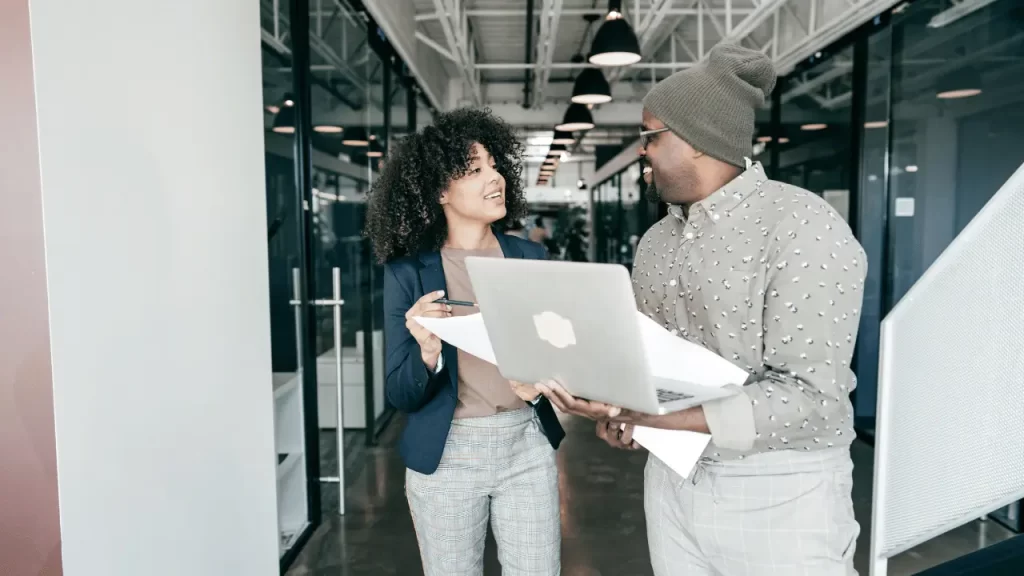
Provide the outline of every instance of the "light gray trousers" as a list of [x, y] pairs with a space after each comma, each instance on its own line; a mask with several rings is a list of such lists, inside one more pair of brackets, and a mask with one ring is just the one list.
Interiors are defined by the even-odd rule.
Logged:
[[429, 476], [407, 469], [406, 491], [420, 549], [425, 576], [479, 576], [483, 574], [483, 559], [487, 526], [490, 519], [504, 576], [556, 576], [560, 574], [561, 533], [558, 476], [554, 451], [542, 431], [532, 407], [481, 418], [456, 419], [453, 423], [438, 470]]
[[781, 451], [750, 456], [742, 460], [715, 462], [702, 460], [686, 479], [681, 477], [651, 454], [645, 470], [645, 506], [651, 562], [656, 576], [856, 576], [853, 558], [859, 526], [854, 516], [851, 494], [853, 465], [847, 448], [807, 452]]

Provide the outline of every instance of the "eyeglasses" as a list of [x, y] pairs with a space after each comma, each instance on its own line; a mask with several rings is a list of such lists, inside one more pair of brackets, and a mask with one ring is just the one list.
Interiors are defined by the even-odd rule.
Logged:
[[665, 132], [671, 129], [667, 127], [659, 128], [660, 129], [645, 130], [641, 127], [639, 134], [641, 147], [646, 150], [647, 146], [654, 136], [660, 133]]

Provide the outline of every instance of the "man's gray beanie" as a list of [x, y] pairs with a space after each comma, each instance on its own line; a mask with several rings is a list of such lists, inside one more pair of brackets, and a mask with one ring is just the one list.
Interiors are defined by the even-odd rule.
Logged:
[[675, 73], [654, 86], [643, 100], [643, 106], [676, 134], [697, 150], [720, 160], [739, 167], [744, 167], [744, 157], [751, 156], [755, 124], [755, 109], [763, 107], [775, 86], [777, 75], [771, 60], [761, 52], [730, 44], [720, 44], [712, 48], [707, 59], [691, 68]]

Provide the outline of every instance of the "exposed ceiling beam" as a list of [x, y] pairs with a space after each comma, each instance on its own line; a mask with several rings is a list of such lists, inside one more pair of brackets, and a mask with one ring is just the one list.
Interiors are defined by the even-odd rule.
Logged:
[[805, 35], [797, 42], [789, 46], [781, 47], [775, 60], [776, 67], [780, 75], [788, 74], [798, 63], [813, 55], [815, 51], [829, 45], [876, 15], [889, 9], [902, 0], [856, 0], [849, 4], [848, 8], [828, 22], [820, 22], [814, 25], [814, 31]]
[[817, 88], [833, 80], [852, 72], [852, 62], [843, 60], [837, 58], [830, 69], [809, 80], [800, 83], [783, 94], [781, 98], [784, 104], [796, 97], [813, 92]]
[[[554, 62], [549, 64], [535, 63], [527, 64], [519, 62], [504, 62], [500, 63], [476, 63], [476, 70], [523, 70], [529, 68], [537, 69], [546, 68], [550, 70], [557, 69], [577, 69], [599, 67], [589, 63], [561, 62]], [[639, 70], [650, 69], [666, 69], [677, 68], [682, 69], [696, 64], [696, 62], [649, 62], [641, 66], [637, 65]]]
[[758, 6], [754, 11], [743, 18], [738, 25], [727, 30], [727, 35], [721, 42], [728, 43], [737, 43], [742, 39], [748, 36], [776, 12], [788, 0], [762, 0]]
[[[365, 88], [365, 80], [351, 68], [334, 50], [328, 42], [311, 30], [310, 35], [310, 48], [336, 71], [345, 77], [346, 81], [361, 89]], [[290, 23], [280, 9], [279, 3], [271, 0], [261, 0], [263, 10], [273, 15], [273, 21], [272, 30], [261, 29], [261, 36], [264, 42], [282, 54], [290, 55], [290, 51], [285, 43], [286, 35], [285, 29], [290, 30]]]
[[[702, 60], [707, 56], [708, 48], [705, 47], [705, 36], [704, 25], [706, 20], [710, 21], [720, 39], [717, 43], [728, 43], [739, 44], [779, 9], [788, 0], [763, 0], [753, 9], [743, 10], [733, 7], [734, 0], [726, 0], [725, 10], [715, 10], [704, 0], [694, 0], [691, 6], [697, 18], [698, 46], [698, 57]], [[659, 8], [666, 9], [666, 5], [655, 5], [641, 24], [641, 53], [650, 56], [656, 54], [663, 44], [672, 37], [679, 24], [671, 29], [656, 36], [658, 26], [664, 16], [657, 13]], [[657, 63], [641, 63], [630, 69], [625, 69], [613, 75], [612, 79], [617, 80], [631, 69], [640, 73], [644, 70], [658, 69]], [[687, 67], [683, 62], [664, 67], [672, 69]], [[733, 18], [742, 14], [742, 20], [733, 26]], [[724, 22], [720, 20], [718, 12], [723, 12]], [[654, 27], [646, 29], [645, 25]], [[696, 64], [690, 61], [689, 65]]]
[[415, 35], [416, 39], [431, 48], [436, 52], [448, 60], [453, 62], [459, 64], [454, 55], [446, 49], [437, 43], [421, 31], [417, 31]]
[[533, 102], [534, 106], [540, 106], [543, 102], [546, 89], [550, 78], [552, 61], [557, 44], [558, 26], [562, 11], [562, 0], [544, 0], [540, 14], [540, 34], [538, 38], [538, 62], [540, 71], [534, 79], [534, 97]]
[[475, 60], [475, 50], [471, 50], [466, 34], [468, 33], [468, 20], [464, 12], [456, 15], [458, 19], [453, 19], [447, 9], [446, 0], [433, 0], [436, 12], [443, 14], [445, 16], [438, 19], [447, 43], [447, 52], [453, 55], [458, 68], [474, 102], [478, 107], [484, 103], [477, 74], [474, 68]]
[[[465, 11], [468, 17], [493, 18], [525, 17], [526, 9], [470, 9]], [[604, 16], [607, 12], [607, 8], [579, 9], [565, 8], [561, 11], [563, 16], [578, 16], [591, 15]], [[696, 16], [697, 10], [693, 8], [673, 8], [664, 12], [664, 16]], [[416, 22], [427, 22], [439, 19], [441, 12], [416, 14]], [[748, 14], [752, 12], [753, 8], [732, 8], [732, 14], [739, 16]], [[717, 15], [726, 15], [728, 10], [724, 8], [716, 8], [711, 11]]]

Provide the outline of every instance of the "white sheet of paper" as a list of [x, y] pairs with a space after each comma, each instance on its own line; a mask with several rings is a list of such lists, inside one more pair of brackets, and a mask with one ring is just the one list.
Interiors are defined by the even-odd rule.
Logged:
[[[637, 317], [648, 362], [653, 375], [678, 381], [693, 383], [695, 390], [680, 390], [705, 396], [709, 393], [708, 388], [718, 388], [729, 384], [742, 385], [748, 376], [747, 372], [709, 350], [703, 347], [671, 334], [651, 319], [638, 312]], [[472, 315], [444, 318], [416, 317], [417, 322], [444, 341], [470, 354], [496, 365], [496, 360], [482, 316], [478, 313]], [[720, 395], [716, 392], [711, 393], [711, 399], [728, 395], [724, 390]]]
[[647, 358], [652, 374], [659, 377], [711, 387], [721, 387], [729, 384], [742, 385], [749, 375], [746, 371], [707, 349], [670, 333], [648, 317], [637, 311], [637, 316]]
[[441, 318], [415, 317], [415, 321], [442, 340], [463, 351], [495, 365], [497, 364], [493, 350], [481, 314], [477, 313], [472, 315]]
[[696, 432], [658, 429], [640, 426], [636, 426], [633, 435], [633, 439], [662, 461], [682, 477], [687, 478], [711, 440], [711, 435]]

